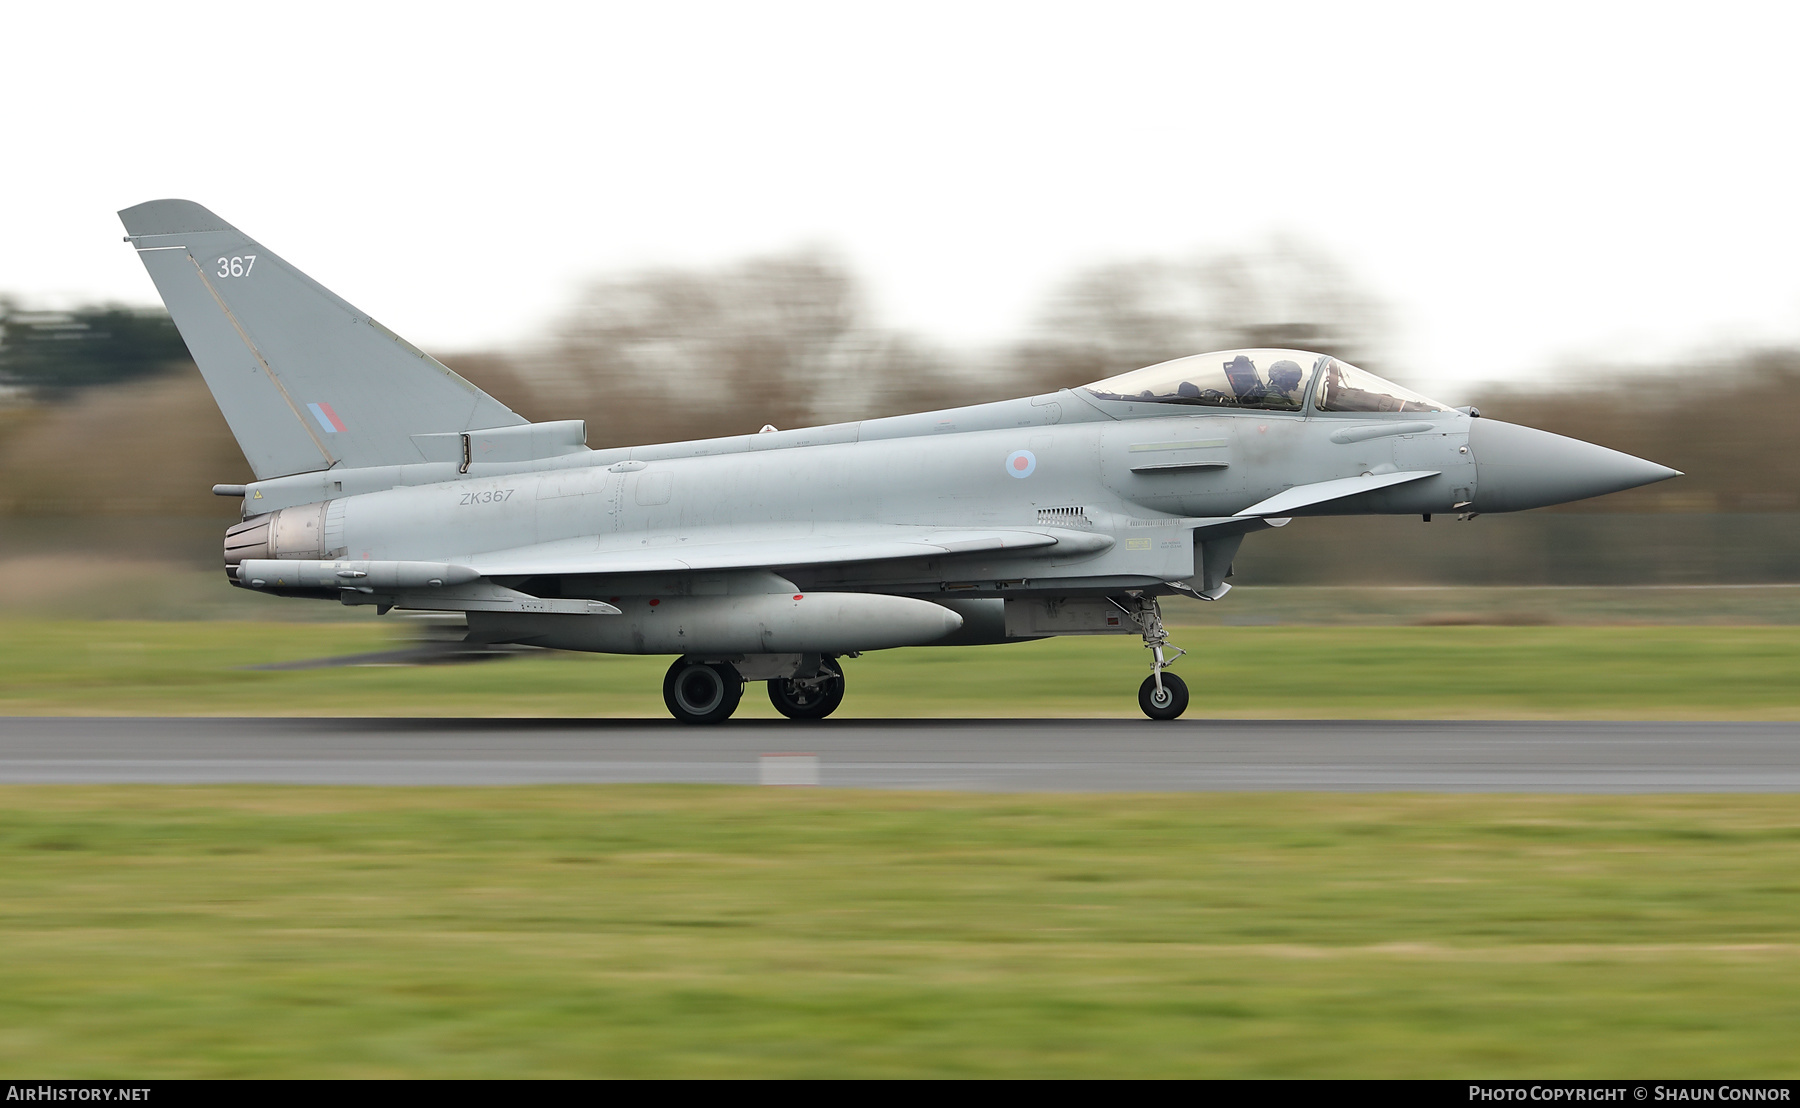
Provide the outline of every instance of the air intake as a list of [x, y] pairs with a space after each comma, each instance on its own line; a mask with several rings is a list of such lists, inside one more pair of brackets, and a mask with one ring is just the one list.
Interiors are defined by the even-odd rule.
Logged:
[[1069, 506], [1065, 507], [1039, 508], [1037, 512], [1037, 523], [1042, 524], [1069, 527], [1085, 527], [1092, 526], [1092, 522], [1087, 515], [1084, 507]]

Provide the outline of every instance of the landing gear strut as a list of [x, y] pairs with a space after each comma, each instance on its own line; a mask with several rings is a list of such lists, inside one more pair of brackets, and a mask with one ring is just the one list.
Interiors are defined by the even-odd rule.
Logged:
[[[1171, 720], [1182, 715], [1189, 704], [1189, 694], [1185, 682], [1165, 669], [1187, 651], [1169, 644], [1167, 632], [1161, 620], [1159, 601], [1153, 597], [1137, 596], [1127, 605], [1112, 601], [1139, 626], [1145, 645], [1153, 654], [1151, 675], [1140, 686], [1138, 697], [1141, 708], [1150, 719]], [[1171, 658], [1164, 652], [1173, 650]]]
[[825, 718], [839, 707], [845, 695], [845, 681], [840, 663], [835, 659], [823, 658], [816, 675], [809, 677], [777, 678], [767, 681], [769, 700], [782, 715], [796, 720]]
[[677, 721], [689, 724], [715, 724], [729, 718], [740, 704], [745, 681], [730, 663], [719, 661], [700, 661], [683, 656], [670, 667], [663, 682], [665, 705]]

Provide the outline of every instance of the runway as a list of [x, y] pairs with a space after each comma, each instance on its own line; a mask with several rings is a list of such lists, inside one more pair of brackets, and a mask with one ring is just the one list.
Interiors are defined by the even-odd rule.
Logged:
[[749, 720], [700, 729], [663, 721], [502, 719], [76, 718], [0, 718], [0, 783], [258, 783], [364, 785], [494, 785], [669, 782], [757, 784], [767, 754], [816, 754], [818, 783], [826, 786], [993, 791], [1509, 791], [1591, 793], [1706, 792], [1800, 792], [1800, 724], [1623, 722], [984, 720], [829, 721], [808, 725]]

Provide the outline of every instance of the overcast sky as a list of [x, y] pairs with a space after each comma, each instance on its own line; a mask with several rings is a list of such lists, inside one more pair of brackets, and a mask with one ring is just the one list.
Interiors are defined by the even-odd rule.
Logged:
[[1800, 224], [1795, 201], [1794, 5], [1203, 4], [760, 3], [207, 5], [170, 0], [155, 5], [13, 4], [1, 29], [0, 288], [41, 304], [96, 298], [152, 303], [155, 295], [112, 213], [142, 199], [197, 199], [412, 340], [439, 351], [525, 342], [565, 305], [583, 277], [653, 263], [707, 263], [805, 243], [837, 247], [871, 282], [881, 320], [955, 343], [999, 342], [1022, 332], [1052, 286], [1083, 263], [1142, 255], [1178, 256], [1291, 234], [1327, 248], [1397, 310], [1399, 367], [1430, 382], [1521, 376], [1563, 357], [1672, 358], [1713, 344], [1800, 338]]

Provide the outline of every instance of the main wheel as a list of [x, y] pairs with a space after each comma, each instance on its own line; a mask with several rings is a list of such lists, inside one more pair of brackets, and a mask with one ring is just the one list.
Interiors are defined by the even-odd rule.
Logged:
[[1155, 676], [1147, 678], [1140, 687], [1138, 697], [1141, 709], [1150, 719], [1169, 720], [1182, 716], [1189, 703], [1189, 694], [1186, 685], [1179, 677], [1166, 671], [1161, 675], [1162, 687], [1159, 693]]
[[701, 662], [682, 657], [671, 666], [664, 679], [663, 691], [666, 707], [677, 721], [692, 724], [714, 724], [729, 718], [738, 706], [742, 695], [744, 682], [734, 667], [727, 662]]
[[769, 680], [767, 684], [770, 701], [779, 712], [790, 719], [823, 719], [841, 706], [845, 691], [845, 682], [839, 662], [835, 659], [823, 659], [821, 666], [822, 672], [818, 677], [804, 680], [781, 678]]

